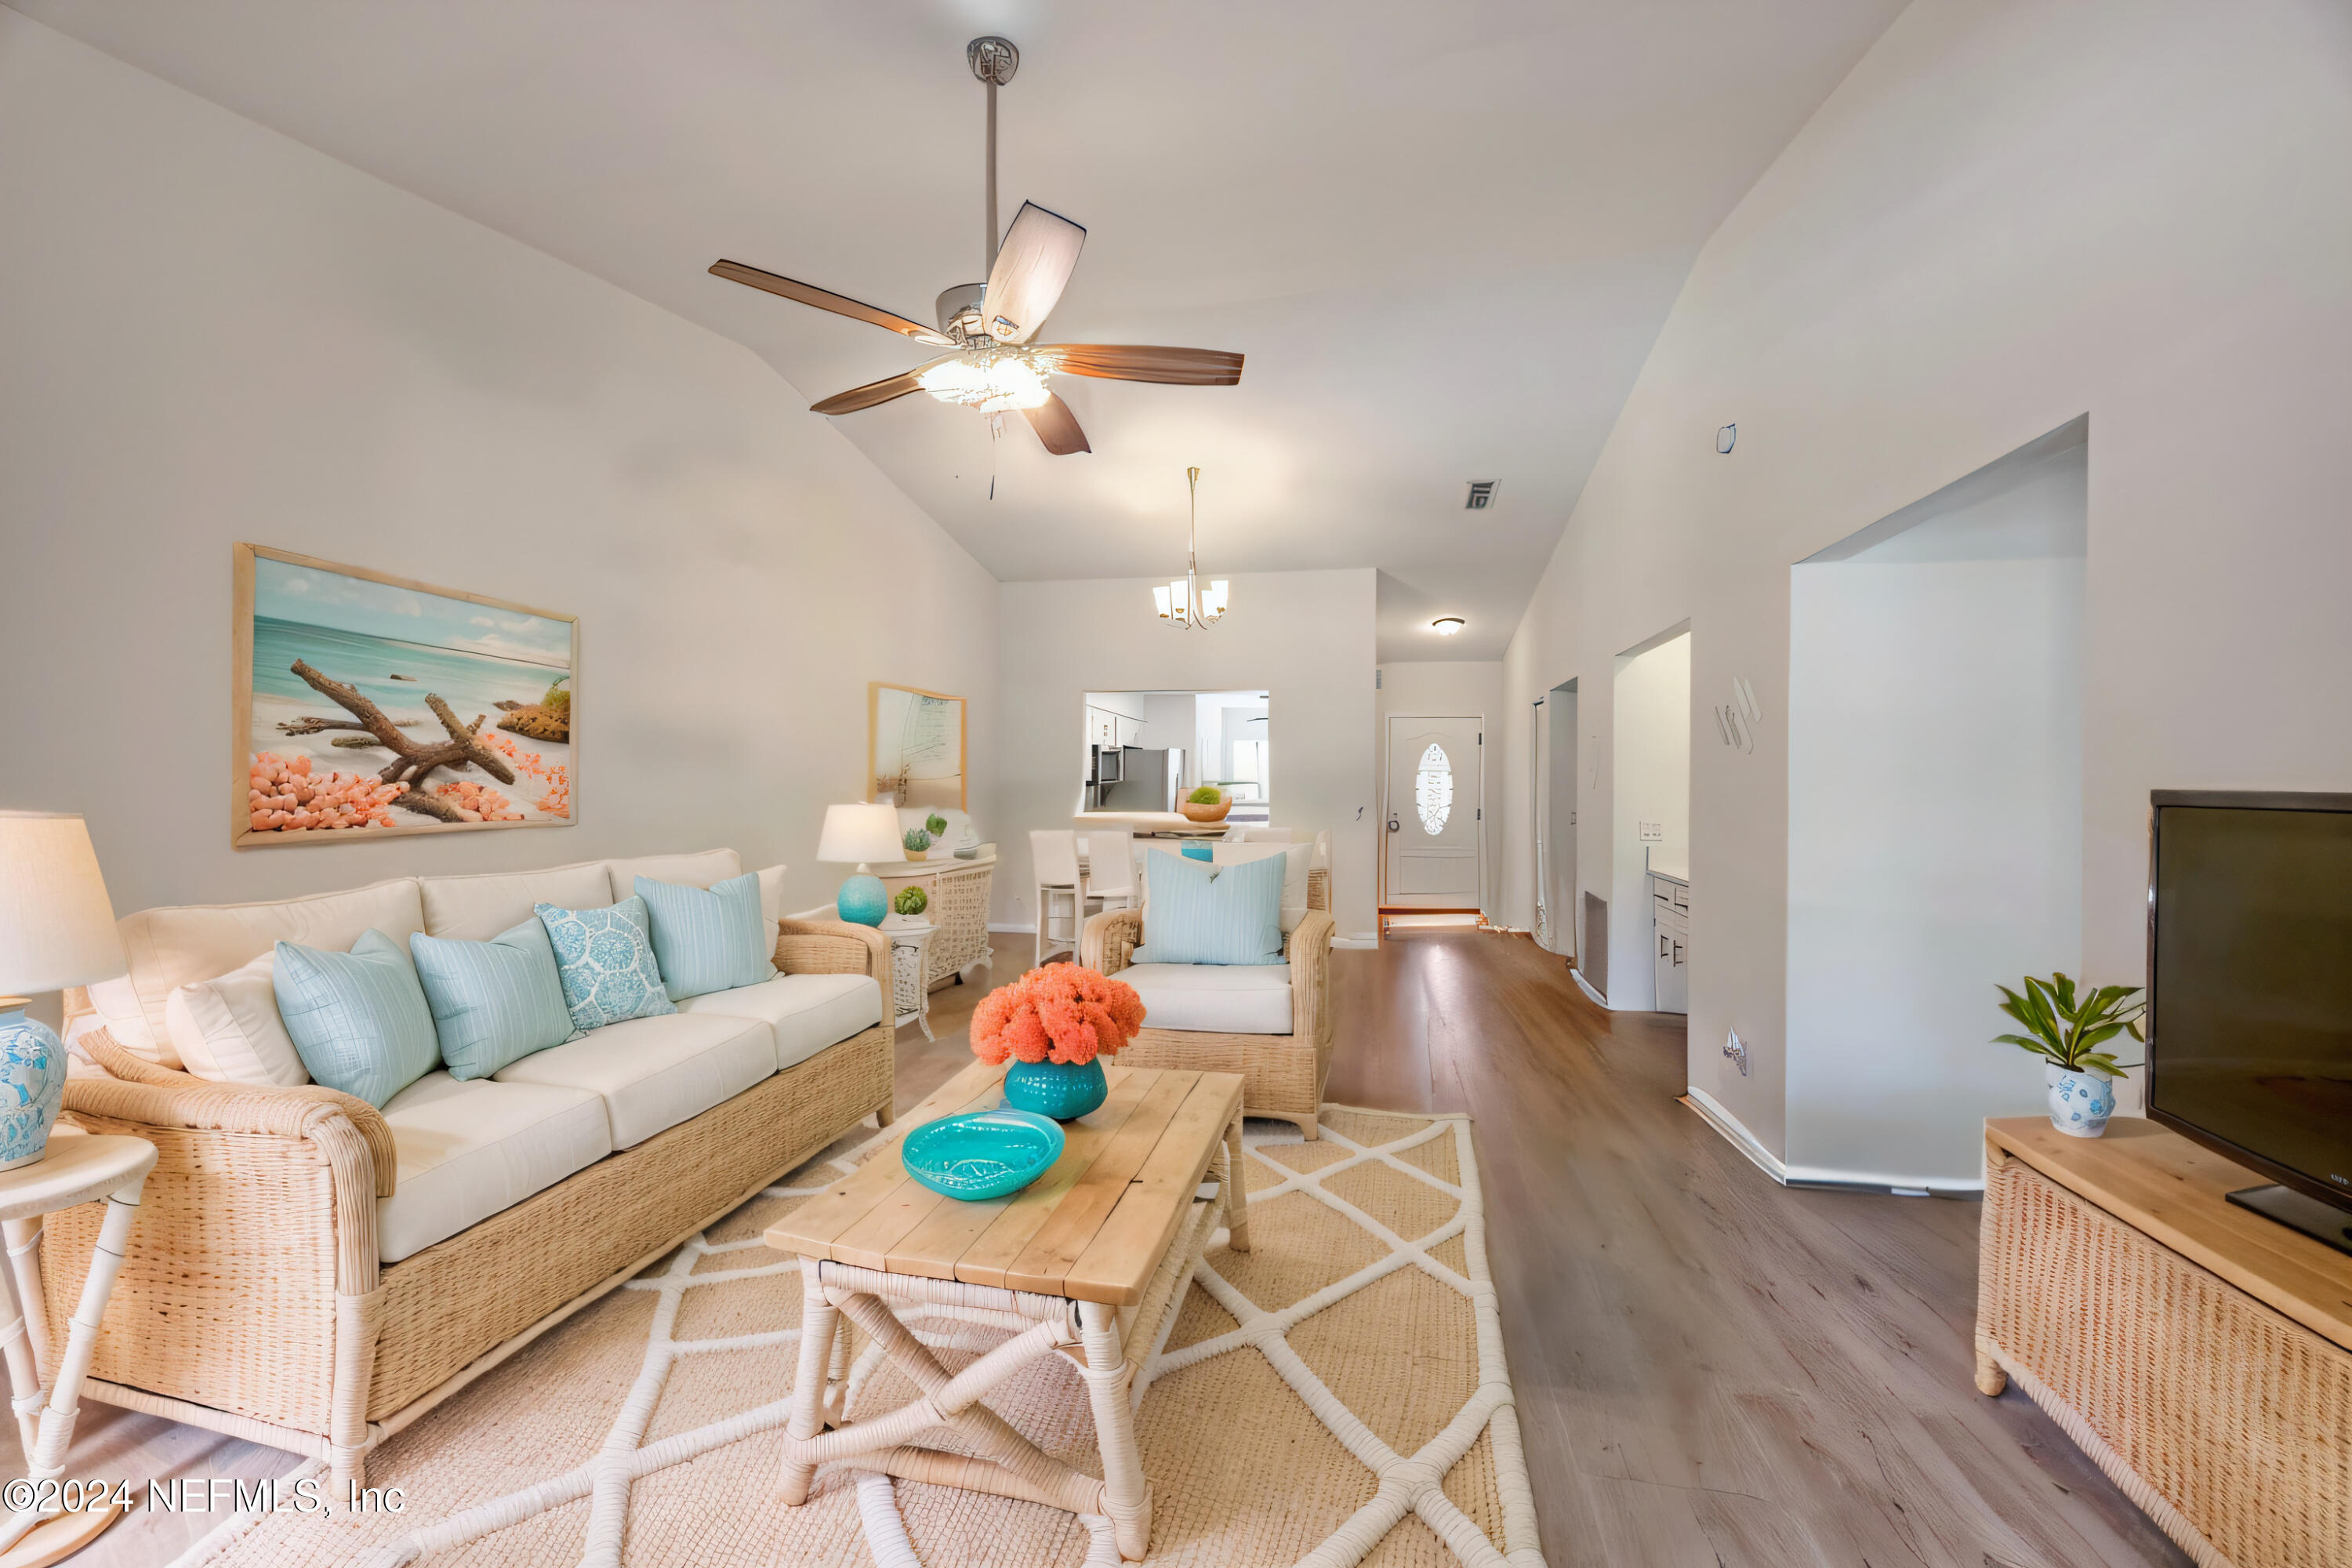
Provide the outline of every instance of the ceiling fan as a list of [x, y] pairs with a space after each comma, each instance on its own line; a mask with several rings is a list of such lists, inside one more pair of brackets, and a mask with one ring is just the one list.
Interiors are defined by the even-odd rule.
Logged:
[[1076, 266], [1087, 231], [1061, 216], [1025, 201], [1000, 241], [997, 223], [996, 89], [1013, 79], [1019, 50], [1001, 36], [974, 38], [967, 47], [968, 64], [987, 89], [986, 241], [990, 265], [986, 282], [952, 286], [936, 300], [938, 330], [831, 291], [730, 260], [720, 259], [708, 269], [716, 276], [889, 330], [914, 341], [950, 351], [912, 370], [836, 395], [812, 405], [824, 416], [856, 412], [918, 391], [993, 416], [1019, 409], [1052, 455], [1066, 455], [1092, 449], [1071, 409], [1046, 384], [1053, 374], [1185, 385], [1230, 385], [1239, 382], [1244, 355], [1225, 352], [1164, 346], [1033, 342]]

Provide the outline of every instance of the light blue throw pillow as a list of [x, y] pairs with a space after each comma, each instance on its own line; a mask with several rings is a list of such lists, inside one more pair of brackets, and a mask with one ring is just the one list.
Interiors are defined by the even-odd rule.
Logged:
[[746, 874], [701, 889], [635, 877], [635, 894], [644, 900], [651, 920], [651, 942], [667, 994], [673, 1002], [709, 993], [760, 984], [774, 977], [777, 973], [767, 951], [757, 872]]
[[533, 906], [554, 952], [565, 1003], [574, 1027], [585, 1031], [632, 1019], [674, 1013], [650, 942], [650, 922], [644, 900], [634, 896], [608, 908], [572, 911], [543, 903]]
[[278, 942], [272, 978], [280, 1016], [312, 1080], [363, 1100], [380, 1110], [399, 1090], [433, 1070], [439, 1058], [433, 1016], [407, 952], [389, 936], [371, 928], [343, 954]]
[[530, 1054], [577, 1038], [546, 927], [534, 917], [487, 942], [436, 938], [420, 932], [411, 937], [411, 953], [436, 1026], [440, 1056], [453, 1078], [462, 1080], [488, 1078], [501, 1068]]
[[1284, 962], [1279, 908], [1286, 858], [1276, 855], [1241, 864], [1215, 866], [1178, 856], [1157, 854], [1145, 857], [1148, 893], [1146, 945], [1132, 955], [1135, 963], [1223, 965], [1268, 965]]

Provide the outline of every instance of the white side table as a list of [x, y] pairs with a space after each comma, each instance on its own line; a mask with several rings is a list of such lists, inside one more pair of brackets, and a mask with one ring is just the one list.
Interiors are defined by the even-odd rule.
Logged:
[[[78, 1397], [94, 1354], [97, 1333], [120, 1268], [146, 1177], [158, 1157], [154, 1145], [139, 1138], [53, 1132], [42, 1161], [0, 1172], [0, 1219], [9, 1230], [8, 1319], [0, 1331], [29, 1478], [35, 1484], [61, 1479], [78, 1411]], [[52, 1373], [44, 1364], [47, 1337], [39, 1253], [41, 1216], [102, 1198], [109, 1205], [59, 1365]], [[113, 1506], [68, 1514], [54, 1493], [8, 1515], [0, 1527], [0, 1561], [30, 1568], [63, 1558], [102, 1533], [121, 1510]]]
[[929, 992], [926, 961], [927, 945], [939, 929], [934, 923], [893, 927], [887, 923], [880, 929], [892, 943], [893, 994], [891, 1004], [895, 1029], [911, 1022], [920, 1026], [925, 1039], [936, 1038], [927, 1018]]

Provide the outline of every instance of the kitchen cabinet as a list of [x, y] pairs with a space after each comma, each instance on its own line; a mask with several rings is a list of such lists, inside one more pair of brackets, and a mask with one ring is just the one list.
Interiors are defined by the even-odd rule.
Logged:
[[1655, 1010], [1665, 1013], [1688, 1014], [1688, 980], [1690, 885], [1686, 879], [1653, 869], [1649, 874], [1654, 920], [1654, 957], [1656, 977]]

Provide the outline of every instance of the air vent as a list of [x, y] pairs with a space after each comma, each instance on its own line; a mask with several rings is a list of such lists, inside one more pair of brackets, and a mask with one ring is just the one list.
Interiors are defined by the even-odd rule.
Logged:
[[1491, 506], [1496, 489], [1497, 480], [1475, 480], [1468, 483], [1465, 510], [1486, 510]]

